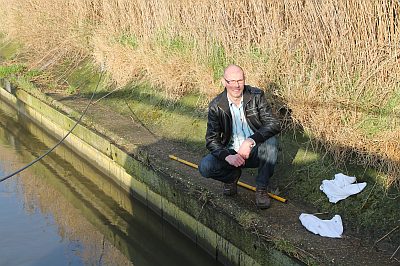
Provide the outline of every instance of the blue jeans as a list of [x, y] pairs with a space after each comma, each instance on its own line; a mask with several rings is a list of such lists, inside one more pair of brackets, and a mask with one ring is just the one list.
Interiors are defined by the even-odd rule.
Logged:
[[[276, 137], [271, 137], [266, 141], [257, 145], [252, 149], [249, 157], [243, 166], [237, 167], [231, 165], [227, 162], [216, 157], [211, 154], [206, 155], [201, 161], [199, 165], [199, 172], [203, 177], [210, 178], [226, 183], [232, 183], [238, 175], [240, 175], [242, 168], [258, 168], [258, 174], [256, 177], [256, 184], [258, 188], [266, 188], [270, 178], [273, 174], [277, 159], [278, 149], [278, 143]], [[235, 150], [230, 150], [231, 154], [235, 154]]]

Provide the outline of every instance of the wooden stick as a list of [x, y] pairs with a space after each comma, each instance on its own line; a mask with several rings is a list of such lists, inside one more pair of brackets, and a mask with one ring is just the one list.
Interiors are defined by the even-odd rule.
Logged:
[[400, 248], [400, 244], [390, 258], [391, 259], [392, 259]]
[[[192, 167], [198, 169], [198, 165], [177, 157], [173, 155], [169, 155], [169, 158], [177, 161]], [[274, 194], [268, 192], [268, 194], [270, 197], [283, 203], [287, 203], [287, 199], [281, 197]], [[255, 187], [245, 183], [238, 181], [238, 185], [253, 191], [257, 191]]]
[[385, 238], [390, 234], [399, 228], [400, 226], [397, 226], [394, 228], [378, 240], [373, 244], [375, 245]]

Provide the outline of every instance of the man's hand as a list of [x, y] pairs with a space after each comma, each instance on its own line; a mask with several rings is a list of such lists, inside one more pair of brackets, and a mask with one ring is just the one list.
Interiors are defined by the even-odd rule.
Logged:
[[236, 155], [228, 155], [225, 159], [229, 164], [234, 166], [237, 167], [238, 167], [244, 164], [245, 163], [245, 159], [240, 155], [238, 154], [234, 154]]
[[238, 152], [237, 152], [242, 158], [247, 159], [248, 159], [254, 142], [252, 139], [247, 139], [243, 141], [243, 142], [239, 148]]

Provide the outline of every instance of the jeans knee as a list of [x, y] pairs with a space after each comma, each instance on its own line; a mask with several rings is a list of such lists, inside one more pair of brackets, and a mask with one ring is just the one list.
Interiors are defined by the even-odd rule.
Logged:
[[259, 153], [259, 157], [263, 159], [268, 163], [272, 165], [275, 165], [277, 160], [278, 150], [278, 142], [276, 137], [271, 137], [262, 144], [260, 146], [258, 151]]
[[209, 167], [207, 161], [206, 157], [203, 157], [198, 166], [198, 169], [201, 175], [204, 177], [208, 178], [209, 176]]

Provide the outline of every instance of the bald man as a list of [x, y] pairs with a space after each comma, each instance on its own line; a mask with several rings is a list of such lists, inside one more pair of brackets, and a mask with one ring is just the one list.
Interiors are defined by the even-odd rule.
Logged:
[[270, 200], [267, 193], [268, 182], [273, 173], [277, 158], [277, 140], [275, 135], [279, 133], [281, 128], [279, 120], [271, 114], [271, 108], [267, 102], [263, 91], [245, 84], [245, 75], [243, 69], [237, 65], [230, 65], [225, 69], [221, 82], [225, 90], [211, 101], [209, 105], [206, 139], [206, 146], [210, 153], [203, 158], [199, 165], [199, 170], [202, 176], [224, 182], [223, 194], [229, 196], [237, 195], [237, 183], [241, 175], [241, 168], [258, 168], [258, 173], [256, 177], [256, 207], [263, 209], [270, 207]]

